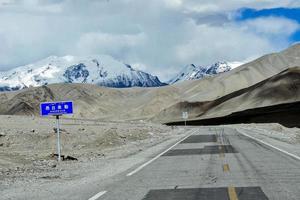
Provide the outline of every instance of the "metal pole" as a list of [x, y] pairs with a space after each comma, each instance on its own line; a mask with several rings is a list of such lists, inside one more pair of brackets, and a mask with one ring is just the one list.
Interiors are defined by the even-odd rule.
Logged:
[[56, 115], [56, 119], [57, 133], [57, 147], [58, 161], [61, 161], [61, 156], [60, 141], [60, 128], [59, 119], [59, 115]]

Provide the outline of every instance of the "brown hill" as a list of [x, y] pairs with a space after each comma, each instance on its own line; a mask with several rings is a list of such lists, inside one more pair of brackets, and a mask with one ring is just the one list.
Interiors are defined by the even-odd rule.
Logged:
[[195, 120], [213, 118], [225, 116], [229, 115], [233, 113], [251, 109], [275, 105], [300, 101], [300, 67], [293, 67], [295, 68], [290, 68], [274, 76], [252, 86], [234, 92], [212, 101], [200, 102], [195, 102], [191, 103], [187, 102], [182, 103], [178, 103], [170, 107], [165, 109], [158, 114], [155, 118], [162, 120], [167, 119], [171, 121], [183, 121], [178, 117], [174, 116], [180, 116], [182, 110], [187, 110], [190, 114], [190, 119]]

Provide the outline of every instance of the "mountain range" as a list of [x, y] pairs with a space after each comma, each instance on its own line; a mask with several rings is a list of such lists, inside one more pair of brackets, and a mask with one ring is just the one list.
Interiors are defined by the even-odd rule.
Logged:
[[62, 57], [52, 56], [32, 64], [30, 64], [13, 69], [9, 71], [0, 73], [0, 90], [4, 91], [7, 90], [16, 90], [31, 87], [41, 86], [56, 83], [89, 83], [101, 86], [121, 88], [132, 87], [156, 87], [165, 85], [167, 84], [161, 82], [157, 77], [139, 70], [134, 69], [129, 65], [121, 62], [107, 55], [103, 55], [99, 56], [87, 56], [83, 57], [67, 56]]
[[9, 91], [18, 90], [26, 88], [47, 85], [57, 83], [85, 83], [94, 84], [100, 86], [119, 88], [138, 87], [158, 87], [183, 81], [188, 80], [200, 79], [204, 77], [211, 76], [223, 72], [230, 71], [234, 65], [226, 62], [218, 62], [210, 66], [205, 67], [193, 65], [195, 64], [188, 65], [176, 76], [166, 83], [161, 82], [158, 77], [142, 71], [133, 68], [128, 64], [123, 63], [107, 55], [89, 56], [76, 57], [71, 55], [62, 57], [52, 56], [34, 63], [23, 66], [4, 72], [0, 72], [0, 91]]
[[[12, 92], [4, 92], [0, 93], [0, 114], [21, 115], [39, 115], [39, 108], [40, 102], [62, 101], [71, 100], [74, 102], [74, 115], [69, 117], [105, 120], [118, 120], [122, 121], [127, 120], [148, 120], [165, 123], [180, 121], [183, 111], [188, 111], [189, 115], [188, 121], [193, 120], [199, 120], [230, 115], [234, 112], [241, 112], [248, 109], [255, 109], [261, 107], [272, 106], [300, 101], [299, 93], [300, 55], [300, 43], [283, 51], [266, 55], [229, 71], [225, 73], [221, 73], [198, 80], [183, 81], [175, 84], [162, 87], [147, 88], [143, 87], [125, 88], [117, 88], [99, 87], [94, 84], [61, 84], [63, 83], [45, 85], [40, 87], [34, 87]], [[299, 119], [296, 117], [285, 117], [281, 119]], [[269, 118], [260, 117], [264, 120]]]

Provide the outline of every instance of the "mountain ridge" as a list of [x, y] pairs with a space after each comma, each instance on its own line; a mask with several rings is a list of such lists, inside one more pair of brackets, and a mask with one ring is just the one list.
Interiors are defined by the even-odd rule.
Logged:
[[101, 86], [125, 88], [126, 87], [155, 87], [167, 85], [160, 81], [158, 77], [133, 68], [129, 65], [116, 60], [110, 56], [106, 55], [101, 55], [99, 56], [87, 56], [83, 57], [65, 56], [61, 57], [51, 56], [31, 64], [26, 65], [4, 72], [0, 72], [0, 90], [5, 91], [17, 90], [25, 88], [46, 85], [56, 83], [89, 83]]
[[0, 91], [13, 91], [31, 87], [35, 87], [57, 83], [86, 83], [95, 84], [99, 86], [119, 88], [134, 87], [158, 87], [188, 80], [202, 79], [202, 78], [229, 71], [233, 68], [230, 63], [224, 62], [217, 62], [207, 67], [197, 66], [193, 64], [188, 65], [177, 76], [165, 83], [160, 81], [158, 77], [140, 70], [135, 69], [130, 65], [117, 60], [108, 55], [74, 56], [69, 55], [60, 57], [56, 56], [51, 56], [33, 63], [18, 67], [8, 71], [0, 72]]
[[194, 80], [201, 79], [205, 77], [212, 76], [221, 73], [227, 72], [238, 66], [232, 66], [234, 65], [230, 63], [223, 61], [219, 61], [209, 66], [203, 66], [192, 64], [187, 65], [174, 77], [168, 81], [167, 82], [168, 84], [172, 84], [188, 80]]

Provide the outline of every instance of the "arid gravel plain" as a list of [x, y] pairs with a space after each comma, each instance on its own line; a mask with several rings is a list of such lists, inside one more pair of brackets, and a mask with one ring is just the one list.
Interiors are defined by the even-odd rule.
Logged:
[[[75, 160], [65, 160], [60, 163], [57, 162], [55, 157], [56, 147], [55, 118], [45, 118], [22, 116], [0, 116], [0, 184], [2, 189], [18, 182], [27, 181], [31, 182], [37, 179], [59, 179], [65, 176], [76, 177], [71, 175], [64, 174], [64, 170], [68, 170], [68, 173], [73, 170], [77, 170], [83, 167], [87, 172], [89, 167], [96, 167], [95, 162], [106, 162], [110, 159], [117, 158], [122, 158], [143, 150], [148, 147], [155, 145], [171, 138], [175, 138], [180, 136], [180, 128], [173, 128], [162, 125], [146, 123], [141, 121], [132, 123], [128, 122], [101, 122], [93, 120], [67, 119], [61, 120], [61, 139], [62, 155], [77, 159]], [[77, 172], [82, 175], [82, 171]]]

